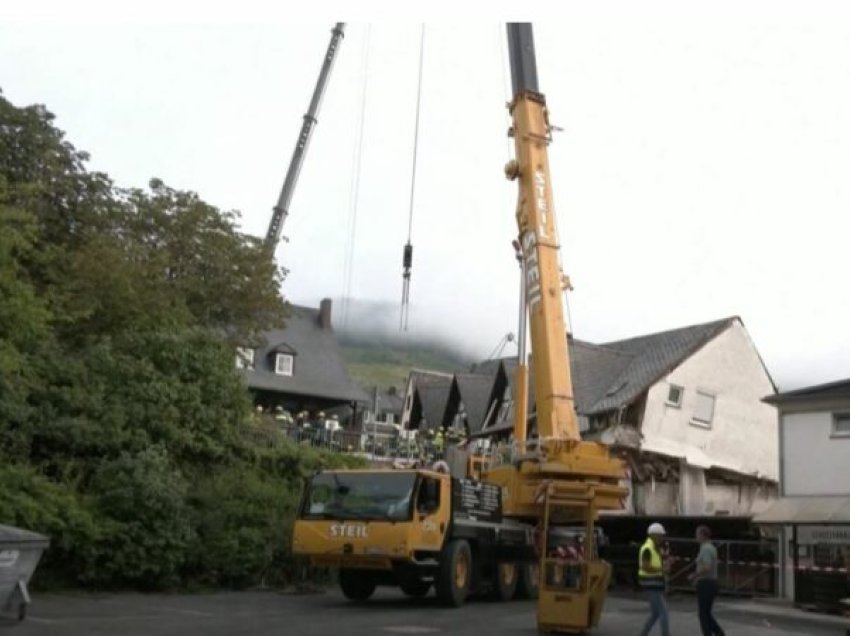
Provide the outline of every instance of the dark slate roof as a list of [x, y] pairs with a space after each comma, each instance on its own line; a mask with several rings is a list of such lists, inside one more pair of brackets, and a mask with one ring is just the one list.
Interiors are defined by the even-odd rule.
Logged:
[[[569, 343], [571, 367], [576, 408], [580, 415], [591, 415], [615, 409], [628, 404], [711, 340], [740, 318], [732, 317], [720, 320], [598, 345], [580, 340], [570, 339]], [[514, 373], [517, 362], [515, 357], [486, 361], [475, 366], [475, 370], [497, 368], [501, 363], [512, 387]], [[529, 384], [529, 407], [533, 407], [534, 379], [532, 375]]]
[[[586, 414], [600, 413], [620, 407], [629, 403], [711, 340], [741, 319], [733, 317], [716, 321], [599, 345], [606, 350], [601, 356], [592, 356], [591, 369], [579, 371], [579, 375], [593, 376], [594, 391], [607, 384], [605, 392], [592, 405], [587, 406], [588, 399], [580, 398], [585, 407], [579, 410]], [[629, 358], [627, 364], [625, 359], [614, 359], [614, 352]]]
[[[263, 344], [255, 349], [254, 360], [254, 369], [244, 371], [249, 388], [305, 396], [317, 397], [344, 402], [354, 401], [369, 402], [369, 396], [352, 382], [348, 375], [334, 331], [330, 326], [323, 328], [320, 323], [318, 309], [294, 305], [290, 305], [290, 314], [284, 329], [267, 331], [262, 334]], [[278, 351], [292, 353], [294, 357], [292, 377], [274, 374], [274, 353]]]
[[763, 401], [773, 404], [780, 404], [814, 401], [819, 401], [827, 399], [844, 398], [850, 398], [850, 379], [846, 379], [828, 383], [806, 387], [790, 391], [780, 393], [766, 397]]
[[577, 412], [584, 414], [590, 412], [595, 404], [603, 399], [611, 388], [614, 378], [619, 377], [634, 360], [635, 355], [614, 349], [577, 340], [571, 340], [569, 343], [572, 378]]
[[464, 406], [471, 430], [476, 430], [481, 427], [489, 406], [495, 375], [469, 374], [456, 374], [455, 378], [461, 401]]
[[432, 382], [423, 386], [417, 386], [416, 388], [422, 408], [422, 414], [426, 422], [426, 428], [431, 429], [439, 428], [446, 424], [444, 421], [452, 387], [452, 377], [441, 383]]

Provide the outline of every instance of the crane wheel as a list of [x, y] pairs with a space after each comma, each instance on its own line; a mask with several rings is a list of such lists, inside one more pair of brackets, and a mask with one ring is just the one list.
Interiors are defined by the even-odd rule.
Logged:
[[518, 565], [518, 575], [517, 594], [518, 598], [531, 599], [537, 599], [539, 594], [539, 565], [536, 563], [524, 563]]
[[469, 594], [472, 576], [472, 552], [468, 542], [462, 539], [451, 540], [445, 547], [441, 555], [438, 575], [436, 579], [436, 588], [437, 596], [442, 603], [454, 607], [458, 607], [462, 605]]
[[366, 600], [371, 597], [375, 590], [376, 584], [373, 578], [366, 572], [349, 569], [342, 569], [339, 573], [339, 583], [344, 596], [349, 600], [361, 602]]
[[509, 601], [513, 599], [517, 589], [520, 576], [521, 565], [513, 563], [499, 563], [496, 569], [493, 590], [493, 599], [501, 601]]

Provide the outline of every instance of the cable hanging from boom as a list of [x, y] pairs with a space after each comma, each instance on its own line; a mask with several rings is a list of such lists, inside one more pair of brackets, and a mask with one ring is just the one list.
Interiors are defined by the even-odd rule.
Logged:
[[355, 243], [357, 224], [357, 217], [360, 195], [360, 184], [366, 111], [368, 90], [368, 79], [371, 27], [371, 23], [367, 28], [363, 43], [363, 48], [361, 68], [361, 87], [360, 106], [355, 129], [355, 140], [352, 161], [352, 169], [349, 196], [349, 209], [346, 230], [347, 241], [345, 247], [343, 270], [343, 285], [341, 303], [341, 323], [343, 327], [347, 326], [351, 296], [353, 278]]
[[411, 240], [414, 205], [417, 157], [418, 153], [418, 140], [420, 117], [422, 86], [424, 50], [424, 41], [425, 27], [424, 22], [421, 26], [418, 84], [414, 139], [414, 146], [409, 207], [408, 231], [407, 242], [403, 248], [403, 285], [400, 318], [400, 330], [407, 331], [409, 316], [409, 298], [413, 248]]

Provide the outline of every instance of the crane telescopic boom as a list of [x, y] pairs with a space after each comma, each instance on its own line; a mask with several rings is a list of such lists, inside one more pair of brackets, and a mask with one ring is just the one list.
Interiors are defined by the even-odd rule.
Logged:
[[280, 240], [283, 225], [289, 213], [289, 207], [310, 139], [314, 128], [317, 122], [317, 116], [331, 70], [335, 60], [337, 50], [344, 35], [345, 23], [336, 23], [324, 59], [308, 110], [303, 118], [303, 122], [278, 201], [274, 208], [265, 239], [267, 247], [274, 250]]
[[[563, 304], [564, 277], [560, 269], [558, 257], [559, 244], [557, 235], [547, 149], [551, 136], [545, 97], [539, 92], [535, 51], [531, 25], [527, 23], [509, 23], [507, 27], [513, 94], [510, 108], [513, 121], [511, 132], [515, 139], [516, 158], [506, 166], [506, 176], [518, 181], [519, 188], [516, 214], [524, 280], [526, 307], [533, 354], [532, 358], [538, 435], [542, 438], [578, 441], [580, 436], [574, 404]], [[525, 441], [525, 410], [516, 409], [515, 437], [520, 441]], [[519, 376], [516, 385], [522, 392], [527, 384], [526, 359], [519, 359]], [[522, 395], [515, 402], [522, 404]]]

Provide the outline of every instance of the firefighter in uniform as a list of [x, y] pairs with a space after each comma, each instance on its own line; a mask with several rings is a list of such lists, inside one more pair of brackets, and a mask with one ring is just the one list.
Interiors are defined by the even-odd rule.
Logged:
[[650, 614], [639, 636], [648, 636], [656, 622], [660, 622], [661, 636], [670, 636], [668, 612], [664, 595], [665, 589], [665, 567], [661, 543], [666, 533], [661, 523], [654, 523], [649, 526], [647, 533], [648, 537], [639, 552], [639, 576], [640, 584], [646, 595], [649, 603]]

